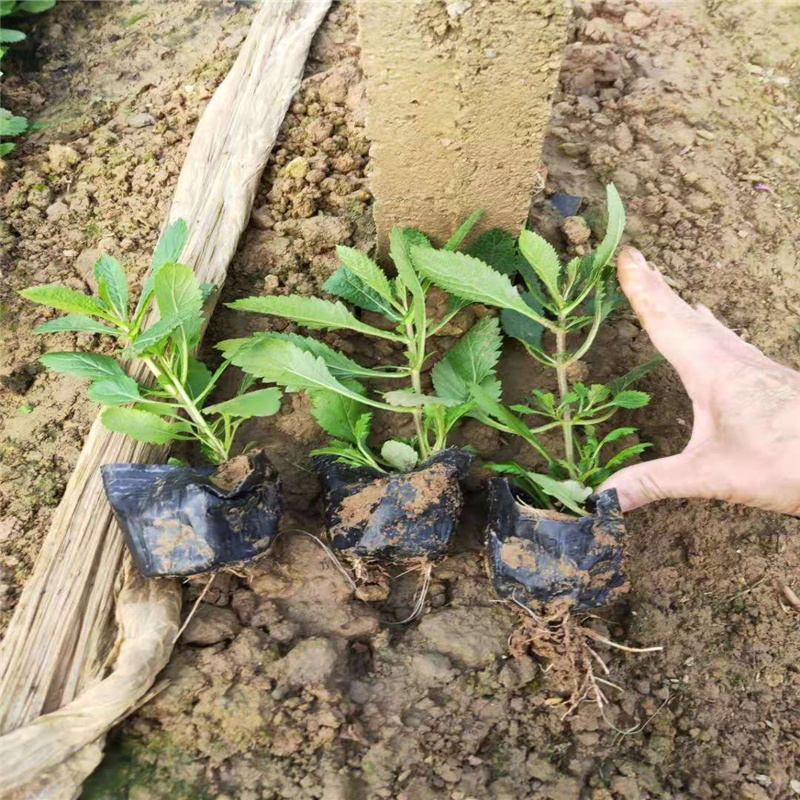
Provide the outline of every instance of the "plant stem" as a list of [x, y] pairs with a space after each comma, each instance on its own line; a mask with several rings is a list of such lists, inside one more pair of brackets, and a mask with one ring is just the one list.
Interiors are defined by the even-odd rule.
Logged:
[[148, 357], [142, 357], [143, 361], [156, 378], [163, 377], [167, 378], [174, 392], [176, 399], [203, 436], [205, 443], [219, 459], [219, 463], [226, 461], [229, 455], [229, 448], [214, 433], [193, 400], [189, 396], [182, 384], [166, 362], [158, 357], [158, 363]]
[[[556, 335], [556, 368], [559, 392], [562, 404], [569, 391], [569, 386], [567, 376], [566, 341], [567, 335], [564, 327], [565, 315], [562, 311], [558, 320], [559, 325]], [[564, 441], [565, 459], [571, 466], [574, 462], [574, 453], [571, 411], [568, 405], [564, 405], [561, 415], [561, 423]]]
[[[406, 326], [407, 344], [409, 361], [411, 365], [410, 376], [412, 388], [416, 394], [422, 394], [419, 346], [413, 324], [409, 322]], [[415, 408], [413, 414], [420, 455], [424, 460], [429, 454], [428, 444], [423, 425], [423, 408]], [[420, 334], [424, 337], [424, 331]]]

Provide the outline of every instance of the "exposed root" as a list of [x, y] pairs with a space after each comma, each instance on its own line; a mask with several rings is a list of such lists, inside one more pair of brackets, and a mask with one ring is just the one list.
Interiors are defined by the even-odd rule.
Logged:
[[173, 640], [173, 644], [177, 642], [180, 637], [186, 629], [209, 590], [218, 573], [214, 572], [209, 579], [201, 593], [196, 600], [191, 610], [186, 619], [176, 634]]
[[410, 615], [404, 619], [399, 621], [388, 622], [385, 624], [395, 625], [407, 624], [420, 616], [424, 609], [429, 589], [430, 588], [433, 565], [429, 563], [423, 563], [402, 573], [397, 578], [416, 570], [422, 571], [422, 582], [415, 596], [415, 605]]
[[354, 592], [358, 589], [356, 582], [348, 571], [343, 565], [329, 546], [318, 537], [305, 530], [299, 529], [294, 529], [295, 532], [308, 536], [318, 544], [322, 548], [329, 558], [336, 569], [343, 575]]
[[588, 642], [598, 642], [610, 647], [632, 653], [659, 652], [663, 647], [635, 648], [615, 642], [582, 625], [568, 609], [561, 608], [542, 614], [538, 614], [512, 597], [513, 602], [525, 613], [521, 627], [511, 635], [510, 650], [513, 656], [532, 651], [536, 656], [549, 662], [544, 671], [552, 674], [553, 681], [568, 687], [569, 695], [559, 705], [565, 707], [560, 719], [567, 719], [584, 702], [594, 702], [607, 726], [622, 736], [638, 733], [649, 723], [652, 717], [627, 729], [618, 728], [606, 713], [610, 702], [606, 694], [610, 690], [624, 692], [624, 688], [609, 678], [612, 673], [607, 661]]

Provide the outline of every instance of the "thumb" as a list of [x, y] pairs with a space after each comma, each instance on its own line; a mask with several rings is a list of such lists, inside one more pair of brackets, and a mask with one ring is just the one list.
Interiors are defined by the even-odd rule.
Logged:
[[668, 285], [660, 272], [650, 265], [640, 252], [630, 247], [623, 247], [618, 258], [618, 277], [622, 289], [654, 345], [671, 363], [685, 383], [698, 372], [698, 360], [707, 337], [703, 335], [710, 324], [705, 315], [701, 315], [678, 296]]
[[633, 465], [616, 473], [602, 484], [597, 491], [612, 489], [617, 491], [622, 511], [626, 512], [655, 501], [668, 498], [700, 497], [695, 459], [685, 452], [680, 454]]

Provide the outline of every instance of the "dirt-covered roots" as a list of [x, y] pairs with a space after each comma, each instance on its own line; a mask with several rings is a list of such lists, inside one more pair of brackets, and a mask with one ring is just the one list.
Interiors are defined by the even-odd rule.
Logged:
[[410, 623], [423, 613], [431, 584], [431, 577], [434, 565], [426, 559], [415, 559], [399, 574], [393, 575], [375, 559], [354, 558], [346, 559], [346, 563], [322, 539], [307, 531], [294, 528], [294, 532], [308, 537], [322, 548], [334, 566], [345, 578], [351, 587], [356, 598], [366, 603], [385, 602], [391, 594], [391, 582], [413, 572], [420, 574], [420, 583], [414, 596], [413, 607], [409, 615], [403, 619], [385, 623], [394, 625]]
[[562, 720], [572, 715], [583, 702], [592, 702], [596, 704], [603, 719], [610, 728], [623, 735], [635, 733], [642, 729], [647, 722], [639, 722], [627, 729], [619, 729], [605, 712], [609, 703], [607, 693], [612, 690], [622, 693], [625, 689], [611, 679], [612, 672], [606, 660], [596, 650], [596, 643], [634, 653], [661, 651], [662, 647], [635, 648], [615, 642], [601, 635], [584, 624], [589, 617], [578, 617], [562, 607], [539, 615], [517, 602], [521, 609], [521, 624], [510, 636], [510, 652], [516, 658], [531, 653], [546, 663], [544, 671], [565, 696], [559, 705], [563, 707]]

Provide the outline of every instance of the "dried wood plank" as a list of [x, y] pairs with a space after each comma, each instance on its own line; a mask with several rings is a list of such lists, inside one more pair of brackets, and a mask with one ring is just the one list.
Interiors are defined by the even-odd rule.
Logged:
[[[3, 753], [1, 792], [18, 791], [20, 796], [71, 797], [97, 759], [84, 750], [84, 768], [64, 771], [63, 761], [98, 739], [139, 701], [169, 657], [180, 616], [180, 586], [173, 580], [144, 580], [128, 569], [123, 577], [124, 546], [103, 491], [99, 467], [105, 463], [162, 461], [165, 451], [107, 431], [97, 419], [93, 425], [0, 650], [0, 747]], [[235, 64], [208, 105], [194, 135], [177, 186], [167, 222], [185, 218], [191, 234], [181, 260], [193, 267], [200, 280], [221, 286], [249, 215], [259, 180], [292, 97], [299, 86], [311, 40], [332, 0], [266, 0], [259, 10]], [[49, 782], [45, 771], [62, 767]]]

